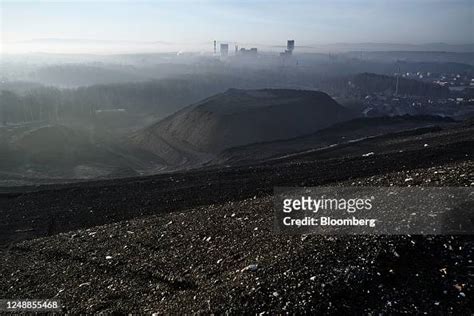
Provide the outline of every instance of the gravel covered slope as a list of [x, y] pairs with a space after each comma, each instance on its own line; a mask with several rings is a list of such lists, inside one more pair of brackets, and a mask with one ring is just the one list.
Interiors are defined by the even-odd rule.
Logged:
[[[85, 229], [20, 243], [13, 246], [2, 256], [0, 290], [0, 297], [60, 298], [69, 312], [157, 312], [162, 313], [227, 312], [242, 313], [310, 312], [349, 313], [388, 312], [472, 314], [474, 240], [470, 237], [430, 237], [410, 236], [388, 237], [345, 237], [293, 236], [276, 235], [272, 230], [273, 211], [270, 196], [239, 201], [205, 206], [159, 216], [154, 216]], [[333, 185], [407, 185], [405, 179], [415, 173], [424, 178], [436, 178], [436, 185], [468, 185], [474, 164], [470, 161], [362, 178], [353, 183], [340, 182]]]
[[[457, 127], [450, 129], [422, 133], [414, 132], [402, 132], [360, 141], [356, 144], [344, 144], [325, 150], [309, 151], [248, 166], [216, 168], [217, 167], [154, 176], [61, 185], [52, 185], [23, 188], [0, 188], [0, 204], [3, 219], [0, 223], [0, 248], [17, 241], [56, 234], [62, 232], [101, 225], [143, 216], [179, 211], [199, 206], [240, 200], [255, 196], [259, 197], [273, 192], [273, 186], [309, 186], [322, 185], [369, 176], [375, 176], [395, 171], [403, 172], [414, 168], [427, 168], [452, 162], [471, 161], [474, 153], [474, 127]], [[465, 180], [469, 183], [474, 181], [471, 177]], [[368, 156], [363, 156], [371, 152], [375, 154]]]
[[[469, 315], [473, 314], [474, 239], [470, 236], [460, 237], [382, 236], [334, 237], [277, 235], [273, 230], [273, 211], [271, 195], [274, 186], [353, 185], [382, 186], [474, 186], [474, 174], [472, 126], [430, 133], [393, 135], [363, 142], [356, 147], [346, 146], [327, 152], [310, 152], [249, 166], [209, 169], [150, 177], [12, 190], [0, 195], [0, 207], [3, 217], [0, 233], [0, 298], [61, 298], [66, 312], [124, 312], [191, 313], [351, 313], [415, 313]], [[376, 153], [364, 157], [369, 150]]]

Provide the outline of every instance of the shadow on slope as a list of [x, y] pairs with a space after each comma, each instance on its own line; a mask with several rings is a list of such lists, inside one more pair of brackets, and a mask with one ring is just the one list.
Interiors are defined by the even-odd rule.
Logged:
[[348, 121], [339, 123], [311, 134], [300, 137], [269, 142], [257, 143], [238, 147], [230, 148], [222, 152], [212, 163], [223, 164], [242, 164], [251, 163], [260, 160], [298, 153], [305, 151], [319, 149], [327, 147], [332, 147], [338, 144], [357, 141], [365, 138], [411, 129], [423, 127], [445, 125], [454, 123], [453, 119], [434, 116], [414, 116], [404, 115], [406, 116], [366, 118], [358, 118]]

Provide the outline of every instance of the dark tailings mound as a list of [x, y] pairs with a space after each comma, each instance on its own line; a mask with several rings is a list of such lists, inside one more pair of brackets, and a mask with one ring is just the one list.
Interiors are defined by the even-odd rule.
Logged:
[[182, 156], [192, 156], [191, 153], [217, 153], [227, 148], [258, 142], [289, 138], [304, 135], [329, 126], [332, 124], [352, 118], [352, 113], [340, 105], [325, 93], [314, 91], [292, 90], [241, 90], [231, 89], [226, 92], [204, 100], [196, 104], [189, 106], [133, 136], [134, 141], [173, 163], [182, 163]]

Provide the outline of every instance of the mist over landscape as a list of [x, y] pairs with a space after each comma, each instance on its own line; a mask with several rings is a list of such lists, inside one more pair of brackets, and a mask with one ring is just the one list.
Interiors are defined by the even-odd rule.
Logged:
[[[245, 92], [258, 89], [294, 89], [297, 97], [298, 90], [323, 92], [350, 112], [345, 118], [408, 115], [434, 115], [456, 119], [468, 118], [473, 108], [472, 86], [474, 53], [458, 52], [414, 52], [410, 51], [388, 52], [298, 53], [298, 45], [290, 57], [268, 52], [257, 52], [254, 56], [235, 52], [227, 56], [193, 53], [186, 54], [170, 53], [98, 56], [94, 55], [38, 54], [13, 57], [8, 56], [2, 60], [2, 164], [0, 168], [3, 184], [26, 184], [49, 179], [57, 181], [151, 174], [183, 167], [195, 167], [214, 159], [218, 153], [215, 149], [210, 152], [198, 144], [215, 142], [216, 133], [221, 133], [220, 149], [269, 140], [282, 139], [309, 134], [325, 126], [316, 124], [322, 117], [325, 122], [337, 122], [342, 119], [327, 112], [314, 112], [309, 108], [294, 108], [305, 103], [277, 98], [259, 101], [259, 95]], [[297, 124], [287, 127], [287, 134], [269, 130], [248, 130], [249, 124], [256, 124], [263, 129], [256, 113], [243, 110], [253, 103], [265, 102], [287, 108], [264, 116], [277, 125]], [[199, 107], [192, 110], [192, 125], [173, 113], [186, 108], [193, 109], [195, 103], [212, 103], [221, 104], [205, 110], [216, 118], [196, 114]], [[235, 121], [235, 130], [225, 132], [220, 130], [220, 118]], [[173, 131], [162, 130], [151, 139], [150, 131], [166, 122]], [[328, 101], [315, 100], [308, 102], [323, 107]], [[304, 128], [302, 118], [307, 118], [310, 128]], [[219, 109], [225, 105], [229, 109], [219, 115]], [[242, 132], [254, 135], [246, 139]], [[259, 132], [270, 136], [261, 138]], [[182, 132], [187, 136], [174, 137]]]
[[[471, 234], [428, 237], [419, 235], [325, 237], [318, 235], [285, 236], [272, 231], [274, 187], [351, 186], [382, 187], [474, 187], [474, 50], [472, 1], [323, 1], [177, 1], [120, 2], [42, 1], [15, 2], [1, 1], [0, 116], [0, 249], [4, 255], [1, 266], [0, 299], [61, 299], [64, 312], [219, 313], [425, 313], [472, 314], [473, 239]], [[474, 225], [472, 210], [459, 221], [469, 229]]]

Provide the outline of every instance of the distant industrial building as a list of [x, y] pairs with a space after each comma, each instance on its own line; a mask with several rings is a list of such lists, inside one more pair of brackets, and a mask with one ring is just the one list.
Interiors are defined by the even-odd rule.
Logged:
[[279, 54], [282, 56], [291, 56], [295, 47], [295, 41], [293, 40], [288, 40], [287, 43], [287, 49], [283, 52]]
[[237, 52], [242, 56], [257, 56], [258, 52], [257, 48], [252, 48], [248, 49], [242, 48]]
[[294, 49], [295, 45], [295, 41], [293, 40], [288, 40], [287, 43], [287, 51], [292, 52]]
[[[229, 57], [229, 44], [234, 45], [235, 52], [235, 56], [241, 56], [254, 57], [258, 56], [258, 49], [255, 47], [247, 49], [243, 47], [240, 49], [236, 42], [219, 43], [219, 41], [214, 40], [213, 45], [214, 43], [214, 55], [217, 56], [216, 47], [218, 43], [220, 46], [220, 57]], [[291, 56], [295, 48], [295, 40], [287, 40], [287, 43], [285, 51], [280, 53], [280, 56]]]
[[227, 44], [220, 44], [220, 51], [221, 57], [227, 57], [229, 52], [229, 45]]

